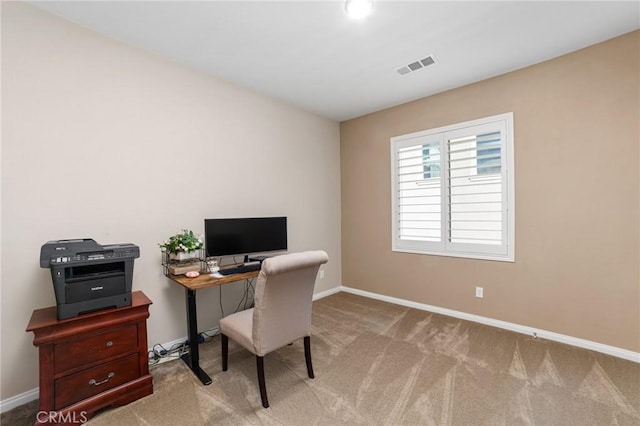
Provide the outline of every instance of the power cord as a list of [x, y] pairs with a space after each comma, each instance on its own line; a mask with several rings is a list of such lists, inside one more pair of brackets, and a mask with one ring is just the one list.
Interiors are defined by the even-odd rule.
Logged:
[[220, 334], [219, 330], [217, 330], [211, 333], [206, 331], [204, 332], [199, 333], [199, 343], [206, 343], [211, 341], [216, 335]]
[[[152, 349], [148, 351], [149, 361], [149, 365], [159, 364], [163, 359], [170, 358], [179, 358], [188, 351], [188, 340], [181, 343], [174, 344], [171, 348], [167, 349], [162, 344], [155, 344]], [[241, 310], [245, 310], [253, 306], [253, 301], [255, 293], [255, 278], [245, 279], [243, 294], [234, 312], [238, 312]], [[220, 334], [219, 330], [212, 332], [202, 332], [198, 334], [198, 344], [210, 342], [216, 335]], [[224, 310], [222, 302], [222, 286], [218, 286], [219, 290], [219, 304], [221, 312], [221, 316], [224, 317]], [[221, 267], [222, 258], [220, 258], [218, 263]], [[236, 258], [234, 257], [233, 262], [236, 263]]]
[[224, 317], [224, 309], [222, 303], [222, 285], [218, 286], [219, 290], [219, 304], [221, 312], [221, 317]]
[[176, 343], [170, 347], [172, 348], [166, 349], [162, 344], [155, 344], [149, 352], [149, 364], [154, 365], [160, 363], [162, 359], [171, 358], [180, 358], [186, 351], [187, 346], [187, 342]]
[[245, 286], [242, 298], [240, 300], [235, 310], [235, 312], [241, 311], [240, 306], [243, 305], [243, 310], [247, 310], [246, 309], [251, 306], [249, 301], [253, 302], [254, 286], [253, 282], [255, 278], [245, 280]]

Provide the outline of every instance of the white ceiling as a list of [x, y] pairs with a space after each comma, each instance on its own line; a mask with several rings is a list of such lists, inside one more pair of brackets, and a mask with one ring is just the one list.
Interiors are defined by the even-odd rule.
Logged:
[[[225, 1], [80, 1], [58, 2], [31, 2], [60, 16], [131, 45], [146, 49], [217, 77], [277, 98], [307, 110], [337, 121], [342, 121], [511, 71], [565, 54], [640, 28], [640, 2], [578, 2], [492, 2], [376, 1], [373, 14], [358, 22], [346, 16], [343, 1]], [[431, 54], [436, 58], [436, 64], [404, 76], [399, 75], [395, 69]]]

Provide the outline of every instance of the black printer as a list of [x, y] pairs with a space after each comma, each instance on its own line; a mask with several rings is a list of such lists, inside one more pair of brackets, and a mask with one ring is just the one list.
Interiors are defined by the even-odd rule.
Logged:
[[131, 306], [131, 297], [134, 259], [139, 257], [139, 247], [131, 243], [106, 245], [101, 245], [92, 239], [72, 239], [46, 242], [41, 248], [40, 263], [41, 268], [50, 268], [57, 305], [57, 316], [59, 320], [74, 317], [84, 313], [114, 307]]

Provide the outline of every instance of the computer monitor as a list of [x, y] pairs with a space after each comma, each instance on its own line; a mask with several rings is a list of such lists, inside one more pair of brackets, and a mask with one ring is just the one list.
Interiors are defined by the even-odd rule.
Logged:
[[260, 217], [258, 218], [231, 218], [205, 219], [205, 245], [207, 256], [212, 257], [239, 255], [245, 255], [245, 262], [250, 254], [277, 251], [283, 251], [287, 249], [287, 217]]

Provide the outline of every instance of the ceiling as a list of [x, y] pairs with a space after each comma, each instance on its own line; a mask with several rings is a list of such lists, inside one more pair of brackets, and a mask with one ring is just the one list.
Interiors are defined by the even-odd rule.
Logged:
[[[32, 3], [59, 16], [131, 45], [153, 52], [214, 76], [274, 97], [296, 106], [337, 121], [342, 121], [498, 75], [562, 55], [640, 28], [640, 2], [585, 2], [579, 1], [557, 2], [494, 2], [376, 1], [373, 14], [362, 20], [353, 20], [346, 15], [342, 1], [74, 1], [63, 2], [47, 1]], [[396, 69], [429, 55], [435, 56], [435, 64], [401, 76]]]

